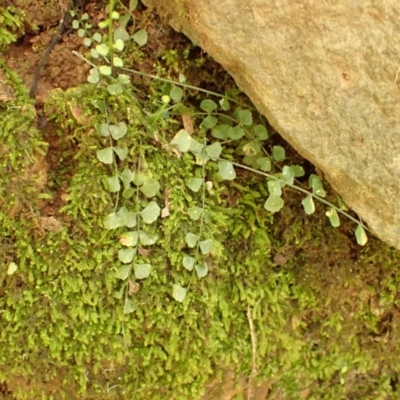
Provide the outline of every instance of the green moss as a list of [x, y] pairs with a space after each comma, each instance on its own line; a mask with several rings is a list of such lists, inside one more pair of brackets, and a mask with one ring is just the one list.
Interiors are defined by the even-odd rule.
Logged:
[[6, 7], [0, 7], [0, 51], [5, 50], [8, 45], [16, 40], [21, 33], [23, 28], [24, 16], [20, 13], [13, 7], [10, 6]]
[[[0, 144], [1, 181], [0, 314], [0, 347], [8, 351], [0, 353], [0, 378], [18, 399], [131, 398], [140, 399], [200, 399], [211, 382], [218, 380], [224, 382], [231, 371], [242, 389], [236, 398], [243, 398], [246, 387], [239, 378], [247, 378], [256, 370], [255, 381], [270, 383], [269, 398], [350, 399], [394, 398], [399, 369], [398, 316], [397, 310], [399, 279], [396, 272], [400, 254], [374, 240], [362, 251], [346, 235], [347, 224], [342, 231], [331, 229], [322, 209], [310, 218], [303, 214], [298, 195], [287, 190], [284, 195], [287, 206], [280, 214], [271, 215], [263, 206], [268, 193], [264, 178], [242, 175], [231, 183], [221, 182], [217, 166], [210, 162], [203, 168], [195, 164], [193, 157], [177, 152], [167, 145], [181, 125], [179, 117], [172, 112], [162, 118], [157, 113], [161, 94], [169, 93], [165, 85], [154, 84], [143, 106], [128, 91], [113, 97], [105, 90], [88, 85], [69, 91], [55, 90], [45, 106], [49, 118], [48, 147], [37, 128], [33, 106], [22, 86], [14, 103], [2, 109]], [[128, 133], [120, 142], [130, 150], [126, 159], [117, 163], [119, 171], [126, 167], [136, 171], [139, 164], [160, 183], [162, 190], [154, 198], [160, 206], [168, 203], [170, 215], [146, 227], [147, 231], [160, 237], [155, 246], [142, 249], [136, 260], [152, 264], [152, 274], [146, 279], [136, 281], [139, 291], [130, 294], [134, 312], [124, 315], [121, 291], [126, 283], [118, 278], [120, 238], [124, 228], [107, 232], [103, 227], [103, 217], [122, 205], [139, 211], [150, 200], [139, 196], [126, 199], [107, 190], [106, 178], [115, 173], [114, 167], [98, 162], [96, 151], [106, 146], [109, 139], [100, 137], [96, 130], [97, 124], [104, 122], [106, 113], [109, 123], [128, 122]], [[198, 256], [210, 266], [208, 275], [201, 279], [183, 267], [182, 258], [194, 252], [185, 243], [186, 232], [200, 232], [200, 224], [188, 216], [187, 209], [204, 205], [208, 217], [202, 232], [214, 241], [213, 253]], [[213, 182], [214, 188], [205, 196], [187, 189], [186, 181], [193, 176]], [[50, 163], [54, 151], [63, 161], [40, 182], [40, 167], [31, 171], [36, 162]], [[181, 304], [172, 298], [172, 285], [176, 283], [188, 288], [187, 300]], [[59, 230], [46, 228], [42, 223], [49, 215], [54, 199], [59, 199], [53, 216], [60, 224]], [[19, 267], [13, 275], [6, 274], [11, 262]], [[8, 76], [18, 86], [19, 79], [7, 71]], [[51, 195], [52, 199], [43, 198], [43, 193]], [[54, 146], [58, 138], [62, 146]]]

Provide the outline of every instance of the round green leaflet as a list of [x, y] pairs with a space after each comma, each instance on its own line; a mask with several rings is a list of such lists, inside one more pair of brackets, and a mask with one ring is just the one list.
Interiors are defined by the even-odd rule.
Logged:
[[183, 265], [188, 271], [192, 271], [195, 263], [195, 258], [189, 256], [185, 256], [184, 258], [183, 256]]
[[199, 239], [199, 237], [198, 236], [190, 232], [186, 234], [185, 238], [186, 244], [187, 242], [188, 247], [193, 248], [195, 247]]
[[234, 180], [236, 177], [236, 173], [233, 166], [232, 162], [228, 161], [219, 161], [218, 164], [219, 173], [223, 179], [230, 180]]
[[265, 201], [264, 208], [267, 210], [271, 212], [277, 212], [283, 207], [284, 203], [283, 199], [279, 196], [275, 195], [270, 195], [266, 202]]
[[140, 214], [143, 220], [146, 224], [150, 224], [157, 220], [157, 219], [160, 215], [161, 208], [160, 210], [160, 208], [156, 202], [153, 201], [149, 203], [147, 207], [140, 212]]
[[138, 31], [132, 36], [132, 38], [140, 47], [145, 45], [147, 43], [148, 39], [148, 33], [143, 29], [142, 29]]
[[149, 264], [135, 264], [134, 266], [134, 270], [136, 279], [144, 279], [148, 277], [150, 275], [151, 271], [151, 265]]
[[119, 250], [118, 253], [118, 257], [121, 262], [125, 264], [126, 264], [130, 263], [133, 259], [133, 258], [136, 253], [136, 249], [134, 248], [128, 247], [130, 248], [124, 248]]
[[174, 284], [173, 287], [172, 295], [175, 300], [179, 302], [183, 302], [186, 296], [187, 290], [187, 289], [178, 284]]

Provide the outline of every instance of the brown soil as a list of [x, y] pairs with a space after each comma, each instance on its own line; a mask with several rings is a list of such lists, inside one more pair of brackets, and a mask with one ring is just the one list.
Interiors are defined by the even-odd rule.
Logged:
[[[63, 14], [63, 9], [56, 2], [56, 6], [50, 7], [45, 5], [46, 1], [37, 1], [24, 8], [23, 2], [20, 7], [24, 10], [32, 25], [38, 27], [35, 31], [28, 28], [25, 34], [15, 44], [11, 45], [5, 55], [5, 59], [9, 68], [15, 70], [24, 80], [28, 88], [31, 86], [36, 69], [39, 65], [46, 50], [52, 39], [57, 33], [61, 15]], [[37, 105], [42, 105], [46, 99], [50, 91], [56, 88], [66, 89], [77, 85], [86, 81], [88, 66], [77, 57], [72, 54], [73, 50], [80, 52], [84, 50], [82, 40], [73, 32], [63, 37], [58, 44], [56, 44], [50, 54], [47, 62], [42, 69], [38, 83], [38, 88], [36, 98]]]

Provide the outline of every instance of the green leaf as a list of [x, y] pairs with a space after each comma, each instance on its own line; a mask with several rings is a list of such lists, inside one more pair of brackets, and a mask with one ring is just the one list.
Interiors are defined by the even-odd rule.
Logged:
[[364, 246], [367, 242], [368, 240], [368, 238], [364, 229], [362, 225], [360, 224], [356, 227], [355, 234], [357, 242], [360, 246]]
[[134, 248], [128, 247], [130, 248], [124, 248], [119, 250], [118, 253], [118, 258], [122, 263], [127, 264], [131, 262], [132, 262], [133, 258], [134, 257], [136, 253], [136, 249]]
[[102, 35], [100, 33], [96, 32], [93, 36], [93, 40], [99, 43], [101, 43], [102, 39]]
[[321, 197], [325, 197], [326, 195], [326, 193], [323, 188], [322, 182], [319, 176], [314, 174], [311, 174], [309, 178], [309, 184], [313, 191], [313, 195], [314, 194]]
[[206, 129], [212, 129], [218, 123], [218, 119], [215, 117], [211, 115], [207, 115], [209, 116], [205, 117], [201, 123], [201, 126], [205, 128]]
[[132, 231], [124, 233], [120, 236], [119, 241], [123, 246], [131, 247], [135, 247], [137, 245], [138, 241], [138, 236], [139, 236], [137, 231], [132, 232]]
[[103, 114], [105, 113], [105, 108], [103, 102], [99, 99], [95, 99], [97, 100], [91, 100], [92, 105]]
[[107, 148], [99, 150], [96, 153], [97, 159], [101, 162], [105, 164], [112, 164], [113, 160], [113, 148], [111, 147], [107, 147]]
[[271, 171], [272, 166], [271, 165], [271, 161], [269, 157], [260, 157], [262, 158], [258, 158], [256, 162], [260, 167], [261, 170], [267, 172]]
[[268, 188], [270, 195], [279, 196], [281, 196], [282, 192], [281, 187], [281, 183], [277, 180], [269, 180], [268, 183]]
[[125, 285], [121, 287], [119, 291], [115, 294], [115, 298], [120, 299], [118, 300], [122, 299], [124, 293], [125, 287]]
[[129, 188], [131, 183], [133, 179], [132, 176], [132, 172], [126, 167], [125, 167], [122, 173], [119, 174], [119, 177], [123, 183], [123, 184], [125, 188]]
[[198, 142], [197, 140], [193, 139], [192, 139], [190, 143], [189, 151], [193, 152], [194, 154], [198, 154], [202, 152], [204, 145]]
[[340, 221], [339, 216], [336, 210], [337, 209], [331, 208], [326, 212], [326, 215], [329, 219], [331, 224], [333, 227], [337, 227], [340, 226]]
[[184, 153], [188, 151], [190, 147], [192, 140], [193, 140], [191, 136], [186, 130], [182, 129], [181, 129], [174, 137], [170, 143], [173, 145], [177, 146], [180, 152]]
[[341, 197], [338, 195], [337, 194], [337, 199], [339, 207], [340, 210], [347, 211], [348, 209], [348, 208]]
[[125, 314], [129, 314], [135, 311], [136, 308], [133, 303], [132, 300], [127, 297], [125, 299], [123, 313]]
[[266, 202], [265, 201], [264, 208], [267, 210], [274, 213], [275, 212], [277, 212], [283, 207], [284, 203], [283, 199], [279, 196], [274, 195], [270, 195]]
[[294, 172], [291, 166], [287, 166], [285, 165], [282, 170], [282, 172], [281, 179], [282, 179], [284, 183], [291, 185], [293, 184], [294, 180]]
[[143, 246], [149, 246], [155, 244], [158, 239], [158, 235], [156, 234], [150, 233], [140, 230], [139, 233], [139, 237], [140, 241]]
[[[93, 58], [98, 59], [100, 56], [97, 51], [93, 48], [91, 50], [90, 48], [90, 53]], [[98, 69], [97, 71], [97, 77], [98, 75]], [[93, 83], [97, 83], [95, 82], [90, 82]], [[88, 80], [89, 82], [89, 79]]]
[[113, 48], [118, 51], [122, 51], [124, 48], [124, 43], [122, 39], [121, 38], [117, 38], [119, 39], [116, 39], [113, 45]]
[[203, 213], [203, 209], [199, 207], [195, 206], [188, 209], [188, 214], [191, 219], [195, 221], [196, 221], [200, 218]]
[[151, 271], [151, 265], [149, 264], [135, 264], [134, 266], [134, 270], [136, 279], [144, 279], [148, 277], [150, 275]]
[[145, 181], [143, 185], [140, 187], [140, 191], [148, 198], [150, 198], [156, 196], [159, 192], [160, 188], [160, 184], [157, 180], [153, 178], [149, 178], [149, 179]]
[[170, 100], [171, 100], [170, 96], [167, 95], [163, 95], [161, 98], [162, 101], [165, 105], [169, 104]]
[[38, 195], [38, 199], [51, 199], [53, 198], [52, 194], [46, 193], [39, 193]]
[[113, 34], [114, 42], [118, 41], [117, 40], [117, 39], [121, 39], [124, 43], [130, 40], [130, 34], [126, 31], [126, 27], [130, 21], [131, 15], [124, 13], [121, 17], [119, 21], [119, 26], [117, 27], [113, 27]]
[[213, 243], [211, 239], [207, 239], [209, 240], [200, 241], [199, 244], [202, 254], [204, 254], [204, 255], [209, 253], [212, 251]]
[[220, 143], [218, 142], [216, 142], [208, 146], [206, 146], [205, 151], [210, 157], [214, 161], [218, 159], [222, 151], [222, 147]]
[[119, 122], [118, 125], [109, 125], [109, 129], [113, 139], [118, 140], [125, 136], [127, 132], [127, 125], [124, 123], [126, 122]]
[[101, 21], [98, 23], [98, 27], [101, 29], [103, 29], [107, 27], [110, 23], [111, 22], [107, 19], [108, 20]]
[[232, 128], [228, 125], [224, 124], [221, 124], [214, 126], [211, 132], [212, 136], [218, 139], [225, 140], [227, 140], [229, 136], [229, 129]]
[[132, 228], [136, 226], [137, 222], [137, 214], [134, 212], [129, 211], [125, 206], [122, 206], [117, 213], [118, 216], [123, 225], [129, 228]]
[[122, 85], [126, 85], [130, 83], [130, 77], [128, 75], [124, 74], [119, 74], [118, 76], [118, 80]]
[[128, 154], [128, 148], [125, 147], [123, 148], [119, 146], [114, 146], [116, 147], [113, 147], [114, 152], [117, 154], [121, 161], [125, 160]]
[[307, 197], [302, 200], [302, 204], [305, 211], [307, 215], [310, 215], [314, 213], [315, 211], [315, 205], [313, 199], [313, 198], [310, 193]]
[[134, 188], [130, 187], [126, 188], [122, 193], [122, 197], [125, 199], [129, 199], [130, 198], [136, 193]]
[[103, 225], [106, 230], [109, 230], [116, 229], [119, 227], [123, 226], [123, 224], [122, 222], [116, 213], [112, 213], [108, 215], [103, 219]]
[[138, 4], [138, 0], [130, 0], [129, 3], [129, 10], [130, 12], [136, 9]]
[[224, 97], [225, 98], [222, 98], [219, 102], [220, 105], [222, 110], [225, 111], [226, 111], [230, 110], [230, 104], [228, 99]]
[[174, 284], [173, 287], [172, 295], [175, 300], [182, 303], [184, 300], [186, 296], [187, 290], [183, 287], [178, 284]]
[[106, 178], [107, 186], [108, 190], [113, 193], [118, 192], [119, 192], [121, 188], [118, 175], [114, 175], [114, 176]]
[[261, 147], [258, 141], [252, 140], [254, 141], [249, 142], [244, 145], [242, 149], [245, 155], [250, 157], [255, 155], [261, 152]]
[[123, 280], [126, 280], [129, 276], [131, 268], [131, 264], [127, 265], [123, 265], [119, 267], [115, 274], [116, 278]]
[[7, 271], [7, 275], [13, 275], [17, 270], [18, 269], [18, 265], [14, 262], [10, 262], [8, 265]]
[[257, 159], [259, 158], [260, 154], [259, 152], [258, 154], [251, 156], [244, 156], [243, 159], [243, 163], [247, 165], [249, 165], [254, 169], [258, 169], [259, 167], [259, 165], [257, 163]]
[[170, 93], [170, 97], [177, 103], [181, 101], [183, 97], [183, 92], [182, 88], [178, 87], [179, 86], [175, 86], [171, 89]]
[[203, 183], [203, 179], [199, 178], [189, 178], [189, 179], [186, 184], [188, 188], [195, 192], [198, 192], [201, 187], [202, 183]]
[[122, 83], [115, 83], [107, 86], [107, 90], [110, 95], [118, 95], [122, 94], [124, 90], [121, 84]]
[[97, 124], [96, 123], [95, 128], [97, 132], [97, 133], [103, 137], [107, 137], [110, 135], [109, 126], [107, 123], [100, 123], [102, 124]]
[[142, 215], [143, 220], [146, 224], [150, 224], [157, 220], [160, 214], [160, 208], [156, 202], [152, 201], [148, 205], [145, 209], [140, 212], [141, 217]]
[[184, 74], [180, 73], [179, 72], [179, 76], [178, 79], [180, 83], [185, 83], [187, 79], [186, 78]]
[[296, 178], [304, 176], [305, 174], [303, 167], [302, 167], [298, 165], [293, 165], [291, 166], [292, 168], [294, 173], [294, 177], [296, 177]]
[[87, 79], [89, 83], [95, 84], [99, 82], [100, 81], [99, 72], [98, 68], [94, 67], [93, 69], [92, 67], [89, 73], [88, 79]]
[[200, 108], [208, 113], [210, 113], [216, 109], [217, 109], [218, 105], [213, 101], [209, 99], [206, 99], [202, 101], [200, 105]]
[[132, 179], [133, 183], [137, 186], [142, 186], [150, 177], [148, 173], [140, 171], [133, 171], [132, 174]]
[[237, 114], [238, 116], [239, 123], [246, 126], [250, 126], [253, 122], [252, 114], [251, 111], [247, 110], [239, 110]]
[[106, 65], [103, 65], [99, 67], [99, 71], [102, 75], [109, 76], [110, 76], [112, 72], [112, 68], [111, 67]]
[[113, 56], [113, 65], [116, 67], [123, 67], [124, 63], [122, 59], [121, 58], [117, 56]]
[[209, 156], [203, 153], [199, 154], [195, 154], [195, 156], [196, 162], [195, 160], [196, 165], [205, 165], [209, 160], [210, 159]]
[[257, 139], [262, 140], [267, 140], [269, 137], [268, 131], [264, 125], [257, 125], [253, 128], [255, 136], [256, 134]]
[[201, 265], [197, 264], [195, 268], [198, 278], [200, 278], [200, 279], [206, 276], [208, 272], [208, 268], [207, 264]]
[[188, 271], [192, 271], [195, 263], [195, 258], [188, 256], [184, 256], [183, 259], [183, 264], [184, 268], [188, 270]]
[[194, 234], [189, 232], [190, 233], [187, 233], [185, 237], [185, 241], [187, 244], [189, 248], [194, 248], [196, 245], [199, 239], [199, 237], [198, 236]]
[[238, 125], [234, 127], [229, 127], [228, 132], [228, 137], [233, 140], [238, 140], [242, 138], [245, 134], [244, 130], [243, 129], [240, 125]]
[[272, 151], [272, 155], [274, 160], [280, 162], [278, 161], [283, 161], [285, 158], [285, 150], [283, 147], [279, 146], [273, 146]]
[[[90, 47], [92, 44], [92, 40], [89, 38], [84, 38], [83, 44], [85, 45], [83, 46]], [[84, 29], [83, 31], [82, 29], [84, 35], [85, 32]], [[78, 35], [79, 37], [79, 32], [81, 31], [78, 31]]]
[[103, 56], [107, 56], [109, 52], [109, 50], [108, 46], [104, 43], [103, 43], [95, 46], [96, 51], [101, 55]]
[[236, 175], [232, 162], [228, 161], [219, 161], [218, 164], [219, 173], [223, 179], [230, 180], [232, 180], [236, 178]]
[[148, 39], [148, 34], [146, 30], [142, 29], [138, 31], [132, 36], [133, 39], [140, 47], [145, 45], [147, 43]]

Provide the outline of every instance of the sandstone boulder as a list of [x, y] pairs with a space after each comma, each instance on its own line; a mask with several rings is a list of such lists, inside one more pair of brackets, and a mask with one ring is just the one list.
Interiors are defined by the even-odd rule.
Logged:
[[182, 32], [211, 55], [233, 76], [239, 86], [283, 137], [301, 154], [322, 170], [326, 178], [343, 197], [347, 204], [363, 218], [375, 234], [388, 243], [400, 249], [400, 43], [398, 36], [400, 31], [399, 6], [395, 0], [371, 0], [350, 2], [345, 0], [305, 0], [301, 1], [283, 0], [169, 0], [143, 0], [146, 4], [157, 8], [160, 14], [166, 16], [173, 27]]

